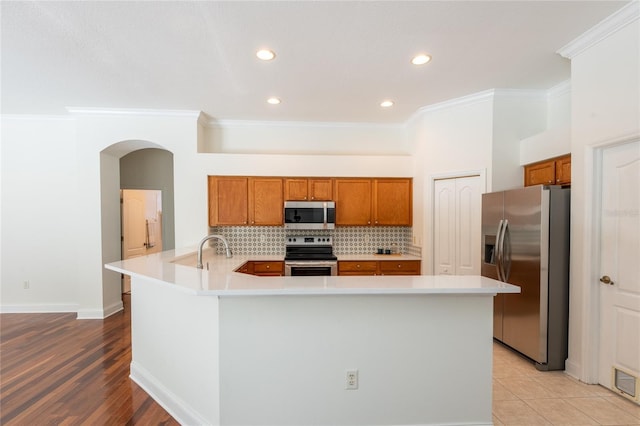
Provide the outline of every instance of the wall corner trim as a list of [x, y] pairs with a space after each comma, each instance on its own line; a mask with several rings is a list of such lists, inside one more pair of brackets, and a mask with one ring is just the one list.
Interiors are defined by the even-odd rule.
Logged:
[[640, 19], [640, 1], [634, 0], [597, 24], [569, 43], [555, 52], [568, 59], [572, 59], [587, 49], [601, 41], [620, 29], [634, 21]]

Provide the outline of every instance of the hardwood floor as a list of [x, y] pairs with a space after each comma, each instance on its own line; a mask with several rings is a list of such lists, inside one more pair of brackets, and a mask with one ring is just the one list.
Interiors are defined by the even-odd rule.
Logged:
[[76, 313], [62, 314], [0, 314], [0, 424], [5, 425], [172, 425], [178, 424], [171, 416], [128, 377], [131, 358], [130, 310], [129, 297], [125, 296], [125, 310], [104, 320], [76, 320]]

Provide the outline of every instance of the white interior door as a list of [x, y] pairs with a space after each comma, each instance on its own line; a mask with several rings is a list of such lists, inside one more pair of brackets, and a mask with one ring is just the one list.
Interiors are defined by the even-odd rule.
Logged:
[[[161, 190], [134, 190], [122, 190], [122, 258], [127, 259], [162, 251], [162, 223]], [[128, 292], [130, 288], [129, 276], [125, 276], [123, 283], [123, 292]]]
[[436, 180], [434, 188], [434, 274], [480, 275], [481, 193], [480, 176], [465, 177]]
[[602, 188], [600, 226], [600, 318], [599, 383], [628, 397], [638, 403], [640, 399], [638, 394], [640, 373], [640, 141], [604, 149], [602, 156]]

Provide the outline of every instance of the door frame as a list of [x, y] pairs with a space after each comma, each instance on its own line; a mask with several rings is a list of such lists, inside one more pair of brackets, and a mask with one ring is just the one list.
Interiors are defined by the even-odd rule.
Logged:
[[[606, 149], [640, 140], [640, 131], [632, 134], [594, 143], [584, 148], [584, 204], [585, 208], [584, 227], [584, 239], [583, 246], [592, 248], [585, 255], [583, 251], [582, 274], [585, 292], [582, 303], [579, 308], [583, 314], [582, 327], [580, 331], [581, 337], [581, 353], [582, 365], [579, 371], [567, 371], [570, 375], [575, 375], [581, 380], [587, 383], [594, 384], [599, 383], [600, 305], [600, 267], [599, 262], [601, 252], [600, 248], [601, 238], [600, 234], [602, 179], [602, 163], [603, 153]], [[586, 188], [593, 188], [593, 191], [587, 191]], [[570, 283], [571, 286], [578, 283]]]
[[423, 241], [425, 241], [424, 247], [426, 252], [422, 254], [423, 259], [431, 259], [431, 262], [423, 262], [423, 275], [434, 275], [434, 263], [435, 241], [434, 235], [435, 223], [435, 216], [434, 211], [435, 205], [434, 201], [435, 197], [435, 180], [462, 178], [467, 177], [479, 176], [480, 180], [480, 188], [481, 194], [487, 192], [486, 169], [474, 169], [465, 171], [441, 173], [433, 174], [428, 177], [427, 193], [425, 199], [425, 205], [430, 207], [425, 210], [425, 228], [423, 231]]

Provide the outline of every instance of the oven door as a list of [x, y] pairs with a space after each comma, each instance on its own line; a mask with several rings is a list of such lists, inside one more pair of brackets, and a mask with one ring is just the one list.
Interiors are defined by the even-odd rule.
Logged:
[[285, 261], [285, 276], [337, 276], [337, 261]]

